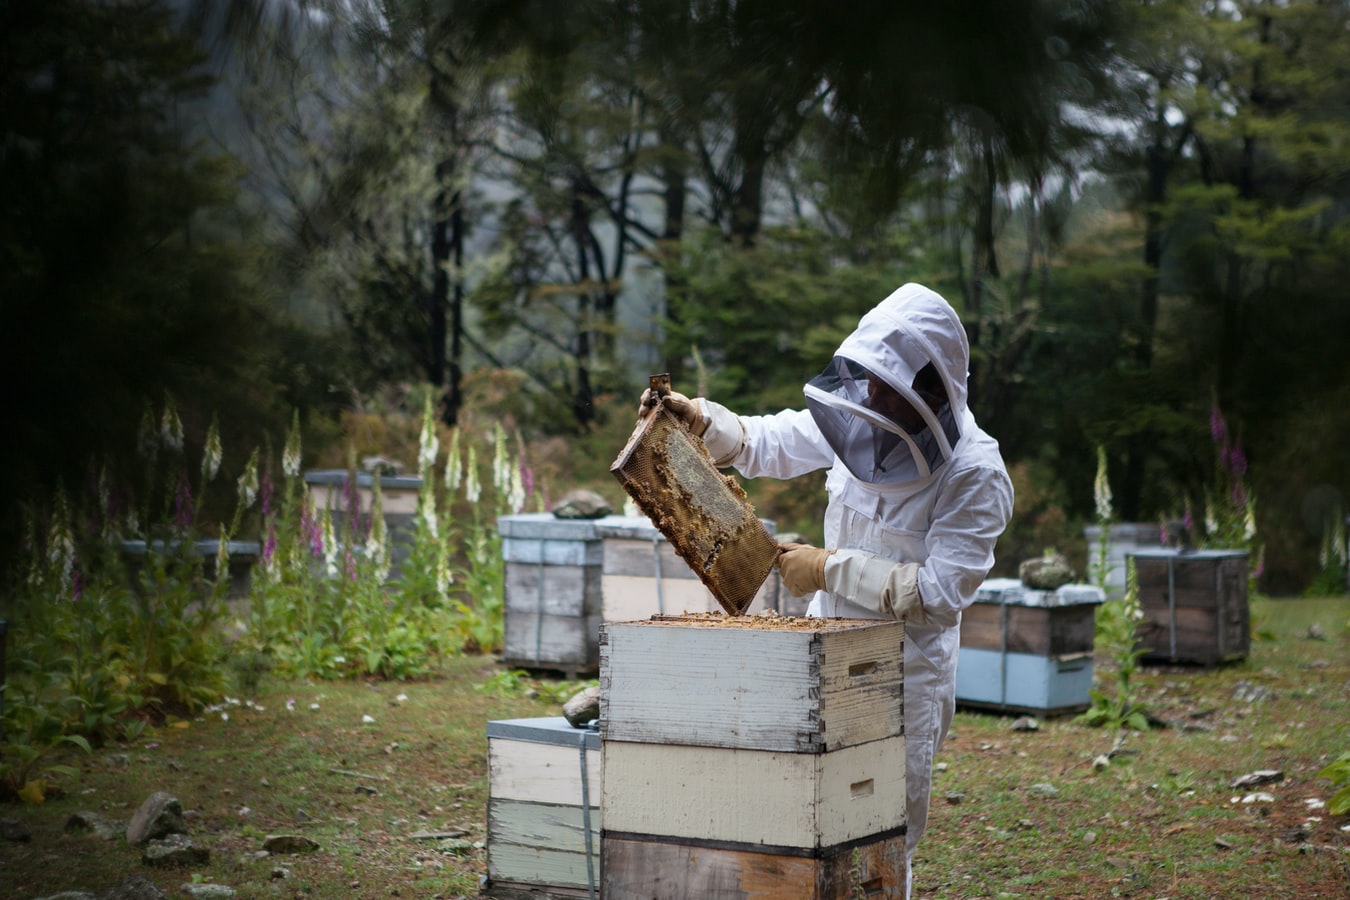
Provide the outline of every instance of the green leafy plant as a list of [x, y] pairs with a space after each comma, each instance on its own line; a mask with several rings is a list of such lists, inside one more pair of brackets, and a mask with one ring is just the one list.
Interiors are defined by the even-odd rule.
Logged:
[[1092, 726], [1118, 730], [1124, 728], [1146, 731], [1149, 727], [1147, 714], [1134, 695], [1133, 677], [1138, 671], [1138, 659], [1148, 651], [1137, 645], [1135, 628], [1142, 615], [1138, 599], [1137, 578], [1132, 560], [1127, 567], [1127, 582], [1125, 596], [1121, 599], [1109, 601], [1099, 608], [1096, 618], [1096, 647], [1106, 651], [1102, 655], [1114, 664], [1108, 667], [1114, 690], [1093, 688], [1089, 690], [1090, 707], [1074, 720]]
[[1319, 553], [1318, 571], [1310, 585], [1304, 590], [1305, 596], [1332, 596], [1346, 591], [1348, 570], [1346, 533], [1340, 508], [1337, 504], [1327, 515], [1322, 528], [1322, 542]]
[[[1231, 433], [1221, 409], [1216, 404], [1211, 408], [1210, 431], [1215, 451], [1215, 461], [1212, 485], [1204, 494], [1203, 546], [1207, 548], [1247, 550], [1249, 554], [1249, 593], [1255, 595], [1258, 581], [1264, 569], [1263, 549], [1258, 536], [1255, 495], [1246, 482], [1248, 464], [1241, 440]], [[1189, 528], [1193, 522], [1189, 505], [1184, 516]]]
[[[1095, 688], [1089, 689], [1090, 707], [1075, 720], [1084, 724], [1118, 730], [1124, 728], [1148, 730], [1147, 716], [1134, 699], [1131, 680], [1138, 668], [1138, 660], [1146, 651], [1136, 645], [1136, 627], [1142, 616], [1133, 561], [1127, 567], [1125, 596], [1119, 599], [1107, 601], [1096, 613], [1094, 646], [1114, 664], [1109, 667], [1114, 683], [1114, 692]], [[1093, 582], [1105, 592], [1110, 571], [1107, 554], [1110, 527], [1114, 517], [1105, 449], [1097, 446], [1097, 469], [1094, 485], [1095, 508], [1101, 536], [1089, 568]]]
[[1329, 779], [1336, 791], [1327, 805], [1328, 811], [1333, 815], [1343, 815], [1350, 814], [1350, 752], [1343, 752], [1337, 760], [1324, 768], [1318, 773], [1318, 777]]
[[1094, 498], [1097, 523], [1099, 527], [1099, 536], [1095, 547], [1091, 548], [1088, 569], [1091, 583], [1102, 590], [1109, 597], [1109, 579], [1112, 569], [1109, 560], [1110, 534], [1114, 516], [1112, 505], [1112, 496], [1109, 484], [1106, 452], [1104, 446], [1098, 445], [1096, 449], [1097, 455], [1097, 470], [1094, 482]]

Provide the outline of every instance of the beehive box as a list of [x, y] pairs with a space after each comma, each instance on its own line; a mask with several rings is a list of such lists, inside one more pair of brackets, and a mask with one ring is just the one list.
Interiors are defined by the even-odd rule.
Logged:
[[1243, 550], [1159, 550], [1131, 553], [1136, 572], [1141, 610], [1144, 618], [1136, 627], [1136, 641], [1147, 651], [1141, 659], [1152, 662], [1168, 662], [1210, 665], [1247, 658], [1250, 645], [1250, 618], [1248, 596], [1248, 554]]
[[[388, 531], [391, 577], [397, 578], [410, 553], [413, 539], [414, 521], [423, 480], [417, 476], [381, 475], [379, 481], [383, 517]], [[368, 514], [373, 507], [375, 476], [367, 471], [355, 472], [355, 484], [347, 485], [351, 474], [345, 469], [306, 470], [304, 479], [317, 503], [325, 506], [334, 517], [334, 525], [339, 529], [338, 540], [345, 542], [353, 538], [342, 530], [349, 503], [357, 501], [361, 512]], [[364, 542], [365, 535], [357, 535], [357, 543]]]
[[731, 617], [714, 614], [655, 617], [647, 621], [605, 623], [601, 645], [601, 728], [604, 740], [803, 753], [818, 753], [903, 734], [903, 624], [895, 621], [789, 618], [770, 616]]
[[[720, 611], [717, 600], [685, 562], [678, 556], [670, 543], [645, 516], [615, 517], [597, 520], [596, 531], [602, 542], [602, 608], [604, 622], [625, 621], [648, 618], [654, 615]], [[771, 608], [776, 600], [776, 579], [771, 573], [747, 610], [751, 614]], [[765, 520], [763, 524], [771, 534], [774, 529], [774, 522]]]
[[1054, 591], [1027, 589], [1016, 579], [990, 579], [980, 587], [974, 604], [962, 613], [959, 656], [956, 677], [956, 699], [962, 705], [1000, 710], [1052, 715], [1081, 711], [1091, 704], [1096, 607], [1106, 600], [1102, 589], [1089, 585], [1066, 585]]
[[508, 665], [561, 670], [570, 676], [594, 672], [598, 665], [598, 641], [602, 612], [601, 575], [602, 545], [594, 520], [560, 519], [548, 514], [503, 516], [498, 519], [504, 564], [504, 634], [502, 662]]
[[[260, 553], [261, 543], [252, 541], [229, 541], [226, 546], [227, 560], [227, 598], [232, 601], [244, 601], [249, 597], [251, 590], [252, 572]], [[150, 557], [174, 557], [185, 550], [179, 542], [156, 540], [149, 543], [143, 540], [122, 540], [121, 551], [127, 564], [132, 583], [136, 583], [139, 573]], [[186, 552], [202, 561], [202, 577], [214, 581], [220, 548], [218, 540], [206, 539], [192, 542]]]
[[559, 896], [584, 896], [600, 883], [600, 741], [598, 732], [573, 728], [562, 716], [488, 722], [489, 784], [487, 847], [489, 885], [494, 896], [506, 896], [516, 889]]
[[[719, 609], [717, 601], [649, 521], [641, 516], [608, 516], [592, 520], [563, 519], [545, 513], [504, 516], [497, 519], [505, 568], [504, 664], [553, 669], [572, 675], [593, 673], [599, 668], [599, 625], [604, 621], [641, 618], [667, 612], [703, 612]], [[774, 595], [766, 582], [750, 611], [762, 609]]]
[[604, 624], [600, 643], [604, 897], [844, 897], [859, 878], [881, 891], [902, 890], [905, 807], [903, 712], [903, 623], [891, 621], [730, 616], [716, 613]]
[[708, 845], [702, 842], [662, 842], [608, 834], [603, 842], [602, 859], [604, 875], [602, 896], [608, 900], [767, 900], [774, 898], [805, 898], [809, 900], [853, 900], [858, 897], [904, 897], [905, 876], [905, 835], [901, 832], [811, 854], [798, 854]]
[[658, 840], [704, 841], [807, 856], [895, 830], [905, 825], [905, 772], [904, 737], [895, 736], [822, 753], [798, 753], [604, 740], [602, 805], [605, 834], [649, 835]]
[[[1127, 556], [1139, 550], [1147, 551], [1164, 547], [1163, 530], [1158, 523], [1117, 522], [1110, 525], [1107, 531], [1104, 563], [1106, 567], [1104, 580], [1108, 598], [1119, 598], [1124, 596], [1126, 584]], [[1084, 529], [1089, 561], [1095, 564], [1101, 551], [1102, 528], [1098, 525], [1088, 525]]]

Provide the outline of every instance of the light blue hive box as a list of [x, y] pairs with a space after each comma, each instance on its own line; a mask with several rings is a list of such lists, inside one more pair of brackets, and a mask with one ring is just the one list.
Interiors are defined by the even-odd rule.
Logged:
[[1051, 716], [1083, 711], [1090, 705], [1096, 608], [1106, 600], [1102, 589], [1084, 584], [1065, 585], [1053, 591], [1026, 588], [1018, 579], [990, 579], [980, 587], [975, 603], [962, 614], [961, 646], [956, 676], [956, 697], [958, 704], [979, 708]]

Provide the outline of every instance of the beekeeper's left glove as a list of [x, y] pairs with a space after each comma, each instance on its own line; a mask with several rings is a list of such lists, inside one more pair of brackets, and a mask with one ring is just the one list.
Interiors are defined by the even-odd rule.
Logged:
[[783, 584], [793, 596], [802, 596], [825, 589], [825, 577], [824, 570], [826, 561], [835, 551], [798, 543], [780, 544], [780, 551], [775, 564], [780, 571]]

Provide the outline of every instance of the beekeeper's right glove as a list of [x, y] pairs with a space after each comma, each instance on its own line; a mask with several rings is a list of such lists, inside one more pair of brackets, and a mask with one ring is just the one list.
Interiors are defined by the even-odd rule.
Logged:
[[639, 416], [646, 415], [660, 398], [664, 400], [664, 408], [685, 422], [691, 432], [701, 438], [706, 431], [709, 423], [709, 418], [704, 412], [700, 401], [677, 392], [671, 391], [661, 395], [648, 388], [643, 393], [640, 401]]
[[[746, 429], [740, 417], [723, 406], [703, 398], [691, 398], [673, 391], [664, 395], [664, 407], [688, 424], [690, 432], [701, 438], [717, 467], [729, 466], [744, 449], [746, 444]], [[643, 392], [640, 402], [639, 416], [645, 416], [661, 397], [649, 388]]]

